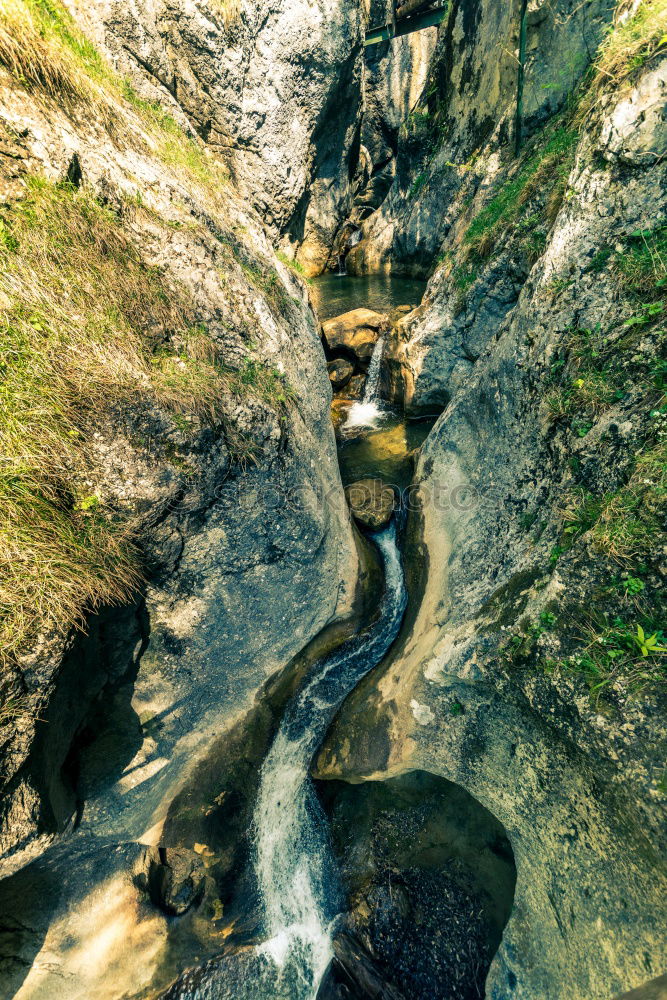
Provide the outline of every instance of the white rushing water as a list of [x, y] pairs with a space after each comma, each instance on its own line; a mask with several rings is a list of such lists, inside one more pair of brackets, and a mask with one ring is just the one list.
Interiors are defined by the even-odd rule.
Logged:
[[379, 387], [384, 346], [384, 338], [380, 337], [374, 347], [369, 367], [363, 399], [351, 406], [344, 426], [344, 430], [368, 428], [374, 426], [382, 415], [380, 406]]
[[289, 705], [271, 749], [262, 767], [259, 793], [254, 815], [256, 850], [256, 874], [263, 907], [267, 940], [261, 951], [276, 973], [273, 996], [299, 1000], [314, 1000], [322, 978], [332, 958], [332, 926], [341, 906], [336, 870], [328, 842], [327, 825], [309, 777], [310, 764], [340, 703], [366, 672], [379, 662], [398, 632], [405, 608], [406, 596], [402, 569], [393, 526], [375, 537], [383, 557], [386, 585], [378, 622], [317, 664], [314, 675]]

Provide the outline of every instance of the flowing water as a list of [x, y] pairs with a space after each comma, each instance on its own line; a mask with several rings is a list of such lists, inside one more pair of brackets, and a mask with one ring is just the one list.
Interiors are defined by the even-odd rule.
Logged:
[[343, 430], [348, 431], [363, 428], [369, 428], [375, 426], [382, 415], [382, 408], [379, 391], [379, 387], [384, 346], [384, 338], [380, 337], [374, 347], [366, 381], [362, 402], [356, 402], [350, 407]]
[[310, 763], [340, 703], [366, 673], [382, 659], [398, 632], [407, 601], [402, 569], [393, 526], [374, 537], [383, 557], [385, 573], [385, 594], [377, 623], [320, 662], [315, 675], [289, 705], [271, 749], [262, 768], [260, 789], [254, 815], [256, 851], [256, 875], [263, 905], [266, 941], [261, 950], [274, 969], [277, 981], [272, 995], [298, 1000], [313, 1000], [332, 955], [332, 928], [342, 904], [328, 839], [327, 826], [309, 777]]

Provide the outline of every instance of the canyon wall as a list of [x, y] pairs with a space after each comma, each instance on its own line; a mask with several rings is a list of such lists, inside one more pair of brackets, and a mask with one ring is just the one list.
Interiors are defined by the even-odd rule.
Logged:
[[[73, 431], [78, 467], [68, 469], [60, 492], [63, 517], [116, 519], [129, 526], [146, 581], [129, 604], [86, 616], [83, 635], [53, 613], [8, 659], [3, 675], [2, 755], [4, 768], [0, 835], [6, 873], [34, 857], [74, 822], [98, 837], [147, 842], [157, 838], [166, 807], [211, 736], [248, 708], [265, 679], [285, 665], [323, 626], [350, 613], [357, 583], [357, 552], [340, 483], [329, 411], [331, 393], [316, 321], [302, 279], [274, 256], [262, 222], [273, 236], [286, 227], [304, 193], [317, 188], [313, 174], [331, 167], [313, 152], [313, 132], [354, 74], [359, 17], [355, 9], [326, 4], [244, 15], [242, 26], [229, 26], [202, 5], [190, 4], [172, 15], [151, 5], [131, 11], [103, 3], [86, 6], [81, 22], [104, 32], [104, 44], [145, 97], [115, 76], [77, 39], [76, 65], [66, 45], [77, 29], [62, 17], [44, 30], [65, 96], [1, 69], [3, 232], [24, 231], [12, 241], [3, 309], [27, 294], [18, 276], [32, 212], [45, 210], [61, 227], [65, 242], [92, 217], [110, 231], [98, 245], [92, 240], [89, 259], [104, 267], [110, 238], [119, 244], [155, 302], [178, 301], [179, 318], [147, 317], [154, 356], [138, 372], [131, 400], [116, 401], [112, 371], [108, 393]], [[70, 351], [69, 326], [96, 323], [92, 293], [90, 316], [74, 307], [78, 276], [58, 272], [68, 258], [57, 253], [40, 274], [43, 301], [59, 300], [61, 353]], [[320, 28], [310, 36], [317, 59], [304, 62], [301, 15]], [[158, 401], [150, 391], [151, 370], [168, 373]], [[218, 390], [215, 400], [196, 374], [202, 364]], [[185, 400], [173, 409], [181, 378], [189, 382]], [[233, 178], [226, 175], [218, 157], [228, 151]], [[186, 134], [191, 124], [216, 152]], [[25, 46], [39, 44], [24, 20]], [[145, 98], [164, 100], [172, 118]], [[296, 69], [290, 60], [298, 40], [301, 61]], [[91, 332], [90, 358], [102, 350]], [[112, 328], [111, 338], [135, 336]]]
[[351, 205], [351, 180], [357, 165], [349, 159], [361, 123], [361, 39], [365, 21], [364, 4], [329, 0], [275, 0], [268, 4], [250, 0], [240, 3], [217, 0], [158, 0], [130, 5], [112, 0], [91, 4], [68, 0], [68, 5], [97, 44], [146, 99], [158, 102], [199, 135], [228, 165], [238, 189], [259, 214], [272, 240], [298, 250], [298, 258], [307, 273], [318, 274], [328, 257], [335, 231]]
[[[455, 0], [449, 6], [448, 20], [439, 28], [436, 54], [430, 69], [428, 85], [403, 120], [399, 135], [395, 178], [380, 209], [365, 221], [362, 242], [355, 248], [348, 265], [352, 274], [385, 271], [423, 277], [430, 275], [435, 260], [460, 212], [457, 194], [465, 182], [470, 196], [470, 180], [484, 186], [493, 182], [496, 164], [489, 165], [489, 172], [480, 172], [475, 165], [479, 156], [509, 144], [513, 140], [518, 96], [518, 52], [522, 3], [518, 0], [500, 5], [464, 0]], [[594, 54], [615, 9], [614, 0], [596, 0], [582, 5], [574, 0], [530, 3], [527, 8], [525, 74], [522, 92], [522, 135], [527, 138], [566, 102]]]
[[364, 226], [365, 240], [353, 251], [360, 268], [387, 266], [402, 272], [439, 249], [440, 258], [421, 307], [399, 323], [388, 361], [395, 392], [413, 414], [444, 410], [418, 459], [413, 517], [413, 590], [418, 609], [386, 663], [364, 680], [344, 706], [317, 761], [316, 776], [358, 782], [425, 770], [461, 784], [504, 824], [518, 865], [514, 908], [486, 986], [488, 997], [599, 1000], [639, 986], [661, 973], [660, 910], [665, 888], [664, 655], [640, 644], [665, 623], [664, 378], [665, 101], [667, 65], [654, 36], [652, 54], [635, 72], [595, 73], [565, 113], [543, 120], [563, 104], [575, 77], [564, 71], [585, 47], [586, 31], [569, 34], [578, 17], [597, 14], [596, 39], [607, 7], [528, 4], [529, 61], [551, 85], [543, 92], [526, 90], [521, 156], [516, 157], [511, 127], [512, 44], [506, 60], [481, 59], [492, 20], [500, 48], [513, 7], [453, 3], [438, 71], [447, 101], [441, 112], [447, 150], [462, 150], [468, 162], [444, 166], [438, 151], [421, 186], [410, 195], [396, 182], [384, 206]]

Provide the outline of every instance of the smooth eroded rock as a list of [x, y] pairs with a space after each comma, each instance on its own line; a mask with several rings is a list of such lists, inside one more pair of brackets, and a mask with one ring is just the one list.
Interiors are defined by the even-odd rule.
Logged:
[[369, 478], [354, 483], [346, 488], [345, 493], [352, 513], [356, 521], [363, 526], [372, 530], [379, 530], [385, 527], [389, 522], [393, 512], [395, 501], [394, 490], [381, 480]]
[[348, 312], [323, 323], [323, 331], [327, 346], [332, 351], [338, 351], [343, 350], [355, 357], [360, 364], [369, 364], [373, 349], [381, 334], [389, 328], [388, 316], [363, 308], [359, 308]]

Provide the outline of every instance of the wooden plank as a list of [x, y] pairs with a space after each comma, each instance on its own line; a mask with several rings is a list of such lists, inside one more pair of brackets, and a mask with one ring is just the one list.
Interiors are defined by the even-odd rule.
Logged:
[[444, 7], [433, 10], [428, 10], [396, 22], [395, 35], [391, 25], [384, 25], [371, 28], [366, 34], [364, 43], [366, 47], [377, 44], [395, 37], [400, 37], [431, 26], [439, 25], [445, 18], [447, 11]]

